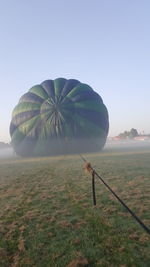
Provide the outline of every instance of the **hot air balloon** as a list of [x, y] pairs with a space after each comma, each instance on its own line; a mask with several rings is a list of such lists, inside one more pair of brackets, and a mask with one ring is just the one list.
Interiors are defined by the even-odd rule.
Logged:
[[107, 109], [103, 102], [101, 97], [88, 85], [74, 79], [58, 78], [54, 80], [47, 80], [38, 85], [33, 86], [31, 89], [20, 98], [19, 102], [13, 111], [10, 126], [11, 143], [16, 153], [21, 156], [37, 156], [56, 155], [68, 153], [91, 152], [101, 150], [105, 144], [109, 128], [108, 113]]

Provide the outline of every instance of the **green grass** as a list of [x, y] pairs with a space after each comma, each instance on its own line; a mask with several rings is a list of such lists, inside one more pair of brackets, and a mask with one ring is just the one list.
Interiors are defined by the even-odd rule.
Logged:
[[[0, 266], [6, 267], [9, 266], [35, 266], [39, 267], [52, 266], [66, 266], [70, 267], [85, 266], [150, 266], [150, 237], [121, 205], [100, 181], [96, 179], [96, 188], [97, 204], [95, 208], [92, 203], [91, 182], [91, 177], [83, 169], [83, 163], [78, 155], [73, 156], [65, 156], [59, 157], [23, 159], [19, 158], [0, 160]], [[138, 151], [120, 152], [122, 151], [110, 152], [105, 152], [98, 154], [89, 154], [85, 155], [86, 158], [109, 185], [142, 220], [150, 228], [150, 151]]]

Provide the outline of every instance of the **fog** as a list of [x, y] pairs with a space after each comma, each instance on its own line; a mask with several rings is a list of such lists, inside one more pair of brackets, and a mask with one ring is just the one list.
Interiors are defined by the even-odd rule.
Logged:
[[133, 140], [122, 140], [122, 141], [107, 140], [107, 142], [106, 142], [104, 150], [107, 151], [113, 151], [120, 150], [125, 151], [130, 150], [134, 151], [141, 150], [150, 150], [150, 139], [148, 140], [139, 140], [141, 141]]
[[[137, 151], [144, 150], [142, 151], [149, 150], [150, 150], [150, 138], [149, 140], [139, 141], [133, 140], [129, 140], [117, 141], [107, 140], [107, 141], [102, 151], [108, 152], [123, 151], [121, 152], [133, 151]], [[0, 159], [10, 158], [15, 157], [17, 156], [12, 147], [8, 147], [10, 148], [6, 148], [0, 149]], [[82, 153], [81, 149], [80, 152], [81, 153]], [[71, 152], [70, 150], [70, 152], [69, 155]]]
[[13, 148], [9, 147], [10, 148], [6, 148], [0, 149], [0, 159], [4, 158], [8, 158], [15, 157], [15, 154]]

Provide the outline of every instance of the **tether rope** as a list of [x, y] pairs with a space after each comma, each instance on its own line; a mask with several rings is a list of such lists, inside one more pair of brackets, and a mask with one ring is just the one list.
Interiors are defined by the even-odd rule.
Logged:
[[150, 230], [137, 216], [124, 202], [110, 187], [98, 173], [94, 170], [89, 162], [87, 162], [87, 160], [80, 154], [79, 154], [81, 158], [86, 164], [85, 168], [92, 174], [92, 183], [93, 199], [93, 204], [96, 205], [96, 201], [95, 188], [95, 176], [97, 176], [101, 181], [108, 189], [117, 199], [127, 210], [133, 217], [141, 226], [150, 236]]

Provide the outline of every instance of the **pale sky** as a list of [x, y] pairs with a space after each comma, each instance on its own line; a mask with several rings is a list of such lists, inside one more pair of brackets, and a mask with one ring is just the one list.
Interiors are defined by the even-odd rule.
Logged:
[[100, 94], [108, 110], [110, 125], [109, 136], [117, 135], [121, 132], [135, 128], [140, 132], [150, 133], [150, 44], [150, 0], [34, 0], [0, 0], [0, 34], [1, 38], [0, 47], [0, 67], [1, 79], [0, 94], [1, 98], [0, 107], [0, 141], [10, 141], [9, 128], [12, 110], [18, 102], [21, 95], [27, 92], [33, 85], [38, 84], [47, 79], [54, 79], [60, 77], [77, 79], [90, 85], [94, 90]]

